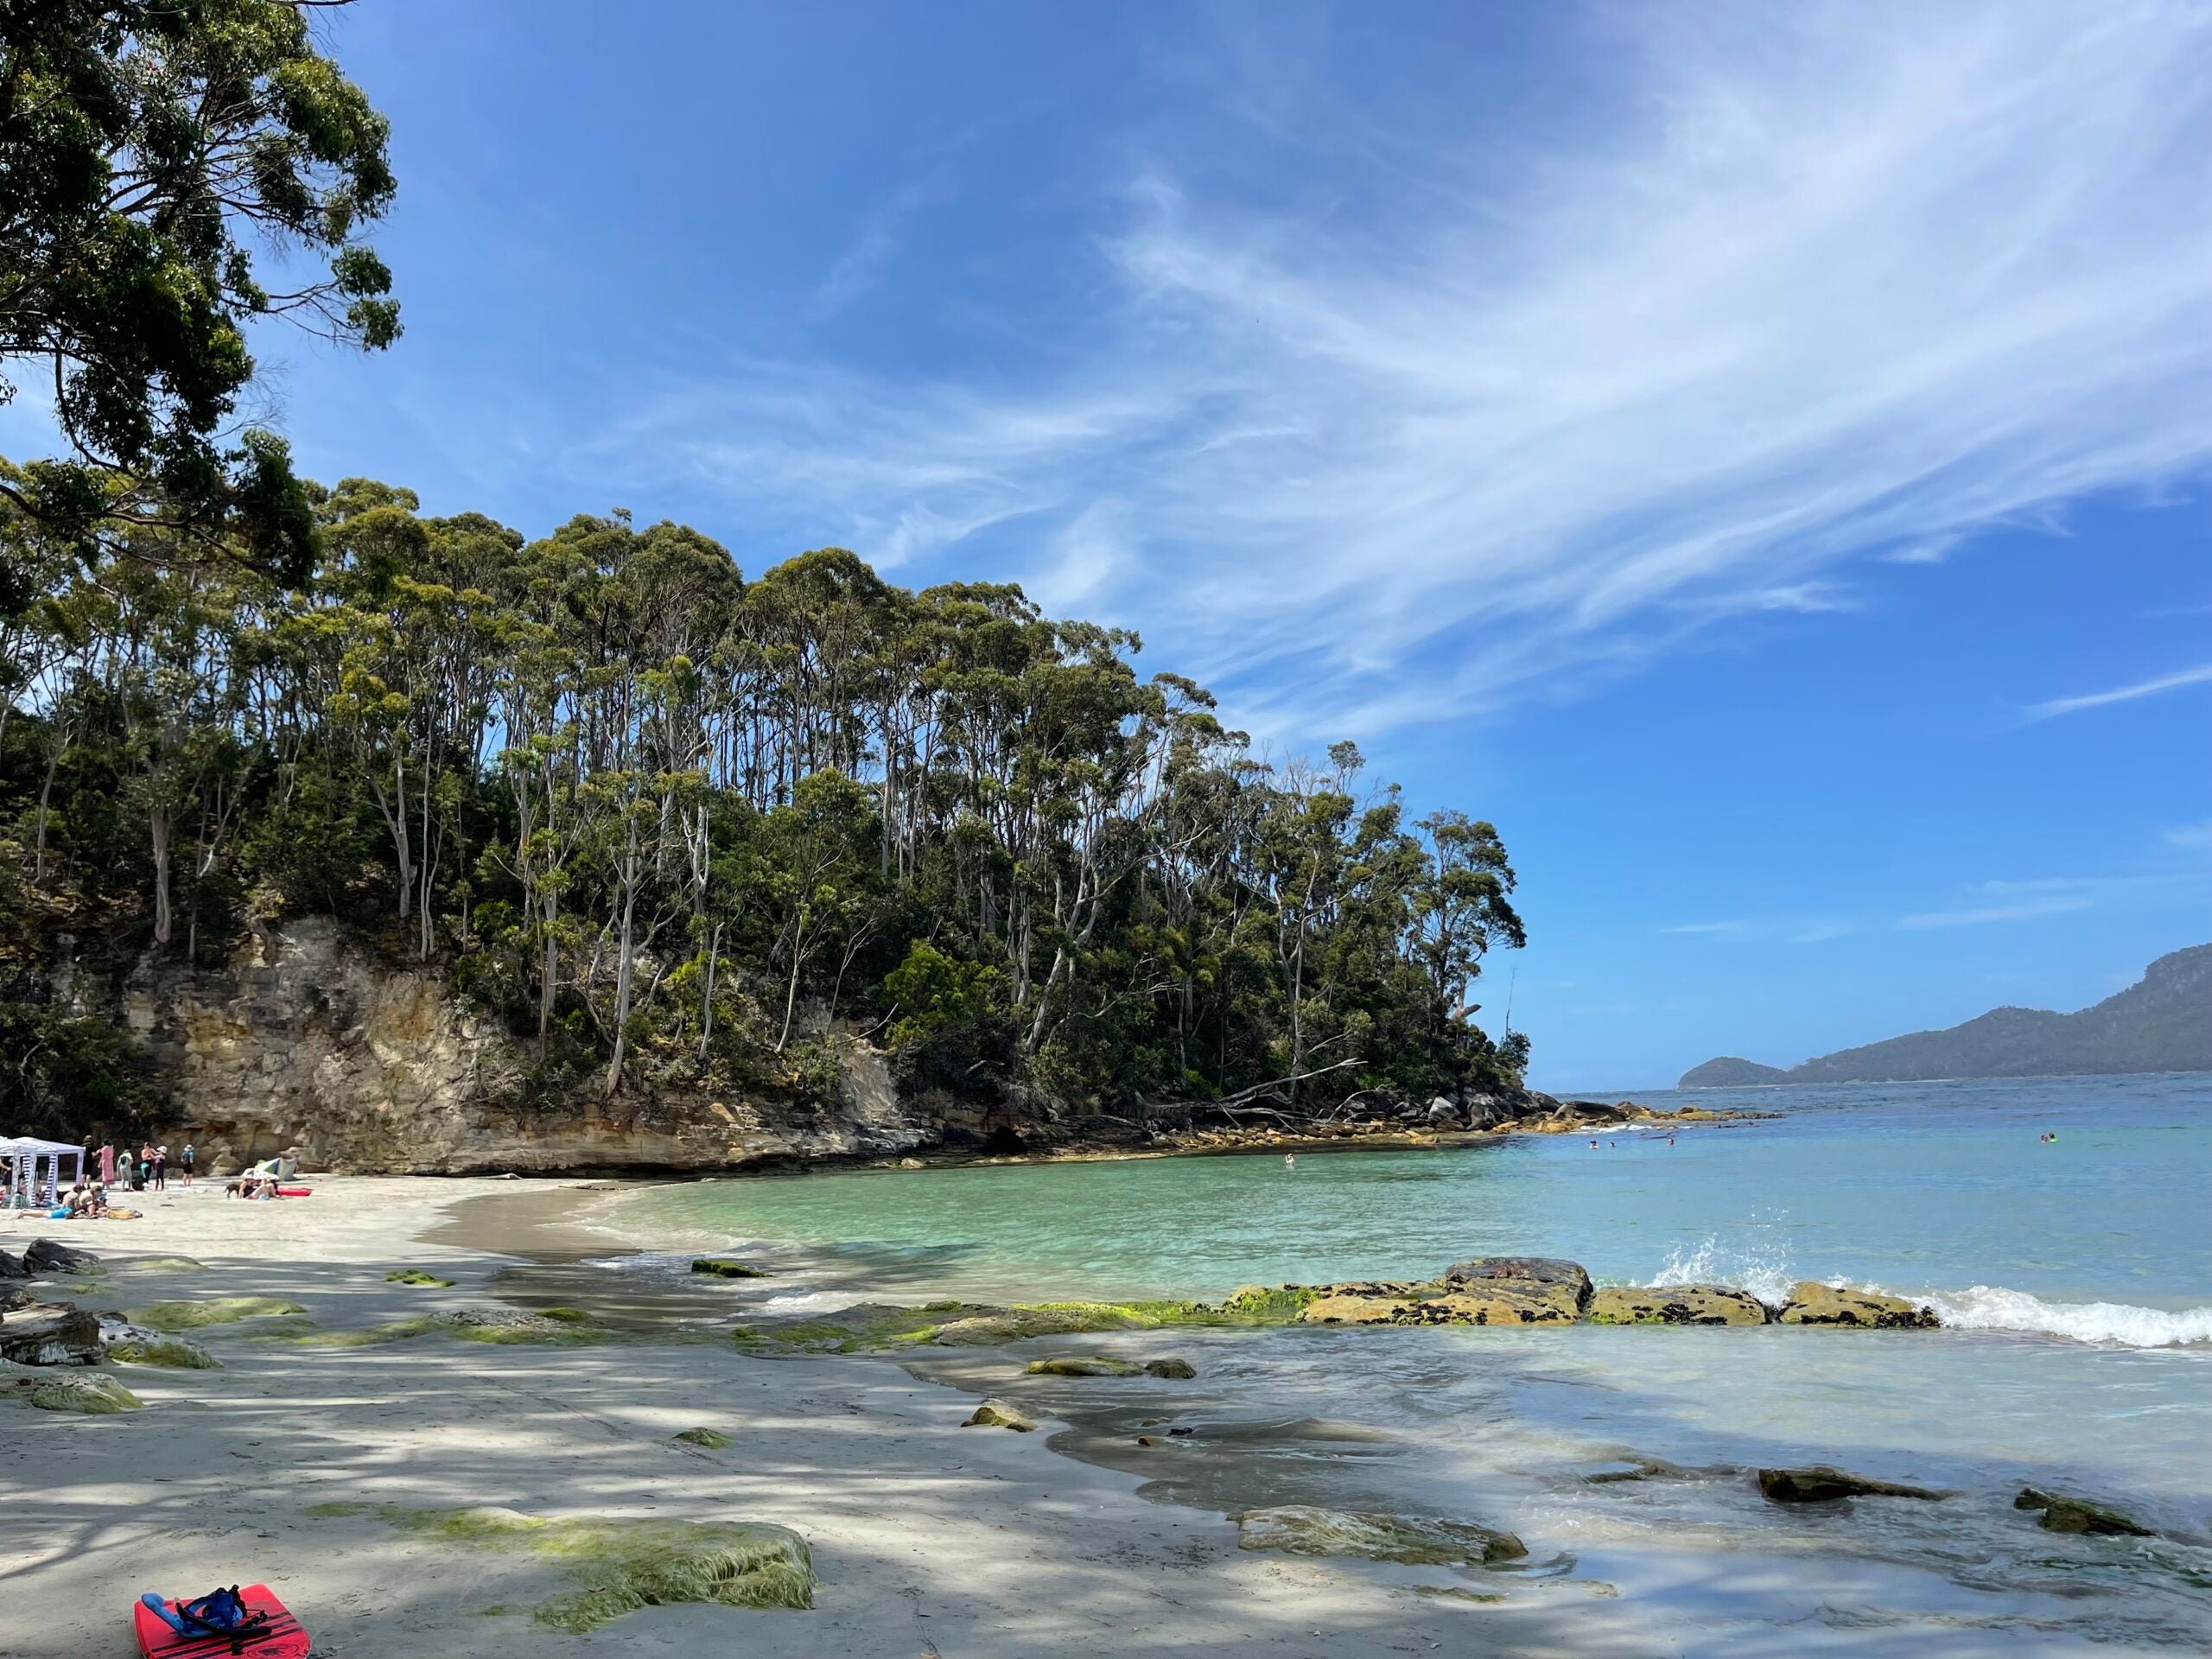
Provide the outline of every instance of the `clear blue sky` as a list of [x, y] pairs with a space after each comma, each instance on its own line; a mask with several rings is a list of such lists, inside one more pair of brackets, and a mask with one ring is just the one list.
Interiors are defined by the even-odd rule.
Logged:
[[755, 570], [805, 546], [849, 544], [900, 582], [1010, 576], [1055, 608], [1139, 627], [1150, 666], [1191, 671], [1277, 753], [1352, 736], [1418, 807], [1452, 804], [1497, 822], [1520, 868], [1532, 948], [1496, 961], [1488, 1000], [1534, 1036], [1537, 1082], [1566, 1089], [1656, 1085], [1717, 1052], [1778, 1063], [2018, 1002], [2076, 1007], [2212, 931], [2212, 20], [2187, 4], [1868, 7], [723, 6], [375, 0], [327, 24], [335, 52], [392, 119], [400, 204], [378, 243], [397, 275], [407, 334], [390, 355], [363, 360], [270, 336], [272, 409], [312, 475], [373, 474], [540, 533], [574, 512], [620, 506], [697, 524]]

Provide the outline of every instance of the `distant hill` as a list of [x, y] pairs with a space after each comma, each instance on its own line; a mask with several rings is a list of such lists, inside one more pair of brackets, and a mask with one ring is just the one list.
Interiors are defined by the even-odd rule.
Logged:
[[1918, 1033], [1834, 1052], [1783, 1071], [1731, 1056], [1710, 1060], [1682, 1074], [1680, 1088], [2200, 1071], [2212, 1071], [2212, 944], [2175, 951], [2150, 963], [2139, 982], [2090, 1007], [2069, 1014], [2006, 1006], [1946, 1030]]

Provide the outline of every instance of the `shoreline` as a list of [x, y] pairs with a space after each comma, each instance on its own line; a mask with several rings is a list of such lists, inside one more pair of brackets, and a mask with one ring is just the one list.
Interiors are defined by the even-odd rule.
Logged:
[[[499, 1659], [590, 1643], [673, 1653], [736, 1644], [771, 1657], [932, 1652], [1016, 1659], [1052, 1649], [1138, 1654], [1175, 1649], [1357, 1656], [1465, 1648], [1473, 1616], [1495, 1652], [1648, 1653], [1653, 1647], [1614, 1620], [1594, 1624], [1551, 1600], [1480, 1609], [1412, 1592], [1402, 1571], [1244, 1551], [1222, 1516], [1141, 1497], [1144, 1480], [1053, 1452], [1053, 1435], [959, 1427], [976, 1395], [867, 1358], [749, 1357], [730, 1342], [633, 1336], [590, 1346], [494, 1345], [436, 1334], [371, 1347], [310, 1346], [296, 1323], [332, 1334], [486, 1302], [527, 1256], [455, 1242], [454, 1209], [478, 1199], [550, 1196], [507, 1181], [340, 1177], [322, 1180], [314, 1199], [226, 1204], [218, 1185], [167, 1194], [142, 1222], [38, 1229], [106, 1258], [76, 1300], [87, 1307], [138, 1306], [142, 1298], [281, 1297], [305, 1312], [194, 1331], [222, 1370], [113, 1367], [145, 1405], [119, 1416], [84, 1417], [4, 1406], [13, 1454], [0, 1478], [0, 1567], [10, 1584], [0, 1651], [15, 1659], [122, 1650], [130, 1601], [143, 1588], [194, 1594], [217, 1582], [269, 1582], [315, 1634], [317, 1654], [416, 1649]], [[535, 1516], [753, 1521], [793, 1528], [810, 1546], [819, 1584], [811, 1612], [647, 1606], [588, 1638], [556, 1633], [520, 1611], [562, 1592], [566, 1575], [536, 1558], [424, 1541], [353, 1503], [422, 1512], [490, 1504]], [[453, 1279], [450, 1288], [413, 1289], [385, 1278], [410, 1267]], [[672, 1438], [695, 1426], [728, 1434], [728, 1450], [703, 1450]], [[203, 1271], [134, 1268], [133, 1259], [195, 1257]], [[37, 1235], [24, 1224], [0, 1233], [10, 1249]]]

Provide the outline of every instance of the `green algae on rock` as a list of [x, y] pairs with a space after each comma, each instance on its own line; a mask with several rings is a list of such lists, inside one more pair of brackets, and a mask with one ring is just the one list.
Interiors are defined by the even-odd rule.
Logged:
[[588, 1316], [577, 1310], [556, 1308], [533, 1314], [518, 1309], [476, 1307], [430, 1313], [363, 1329], [330, 1332], [305, 1331], [283, 1333], [281, 1338], [310, 1347], [342, 1348], [373, 1347], [442, 1333], [461, 1340], [502, 1345], [536, 1344], [582, 1345], [609, 1340], [611, 1333], [588, 1325]]
[[1154, 1377], [1170, 1380], [1193, 1380], [1198, 1373], [1189, 1362], [1178, 1357], [1168, 1357], [1145, 1361], [1142, 1369], [1146, 1374]]
[[734, 1259], [720, 1257], [703, 1257], [692, 1260], [690, 1269], [692, 1273], [734, 1279], [756, 1278], [772, 1276], [767, 1271]]
[[238, 1296], [195, 1300], [163, 1301], [126, 1311], [124, 1317], [132, 1323], [168, 1334], [236, 1323], [249, 1319], [303, 1313], [306, 1310], [296, 1302], [276, 1298]]
[[1021, 1433], [1033, 1432], [1038, 1427], [1036, 1420], [1016, 1404], [992, 1396], [982, 1401], [960, 1427], [997, 1427]]
[[1032, 1362], [1026, 1368], [1026, 1374], [1074, 1377], [1124, 1377], [1142, 1374], [1144, 1368], [1135, 1362], [1103, 1356], [1054, 1356]]
[[107, 1343], [104, 1351], [106, 1357], [123, 1363], [173, 1369], [219, 1370], [223, 1366], [206, 1348], [181, 1338], [156, 1336], [145, 1337], [130, 1336]]
[[1706, 1325], [1756, 1325], [1766, 1323], [1770, 1316], [1765, 1306], [1745, 1291], [1720, 1286], [1683, 1285], [1651, 1287], [1611, 1287], [1599, 1288], [1592, 1294], [1586, 1314], [1589, 1322], [1599, 1324], [1645, 1324]]
[[385, 1276], [386, 1281], [407, 1286], [443, 1288], [452, 1287], [455, 1281], [435, 1275], [421, 1269], [404, 1268], [390, 1271]]
[[207, 1271], [205, 1264], [194, 1258], [180, 1255], [163, 1255], [119, 1260], [112, 1264], [113, 1270], [127, 1273], [182, 1273]]
[[391, 1505], [378, 1511], [387, 1525], [440, 1541], [535, 1555], [561, 1565], [588, 1586], [571, 1595], [549, 1599], [531, 1610], [538, 1623], [568, 1633], [586, 1634], [645, 1606], [702, 1602], [749, 1608], [810, 1610], [816, 1581], [808, 1545], [798, 1533], [777, 1524], [717, 1521], [695, 1522], [597, 1516], [540, 1517], [499, 1508], [416, 1510]]
[[1348, 1556], [1414, 1565], [1481, 1566], [1522, 1559], [1528, 1552], [1516, 1535], [1476, 1523], [1357, 1511], [1343, 1511], [1307, 1505], [1285, 1505], [1243, 1511], [1229, 1517], [1238, 1526], [1238, 1548], [1249, 1550], [1276, 1549], [1304, 1555]]
[[735, 1443], [731, 1437], [709, 1427], [699, 1426], [680, 1431], [672, 1437], [677, 1440], [709, 1450], [726, 1449]]
[[10, 1365], [3, 1375], [5, 1383], [22, 1393], [32, 1407], [43, 1410], [85, 1414], [112, 1414], [140, 1408], [144, 1402], [116, 1378], [95, 1370], [17, 1367]]

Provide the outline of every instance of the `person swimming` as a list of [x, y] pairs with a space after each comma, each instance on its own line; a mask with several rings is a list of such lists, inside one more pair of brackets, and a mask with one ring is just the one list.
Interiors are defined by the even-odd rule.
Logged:
[[1284, 1162], [1286, 1170], [1294, 1170], [1296, 1165], [1295, 1154], [1286, 1153]]

